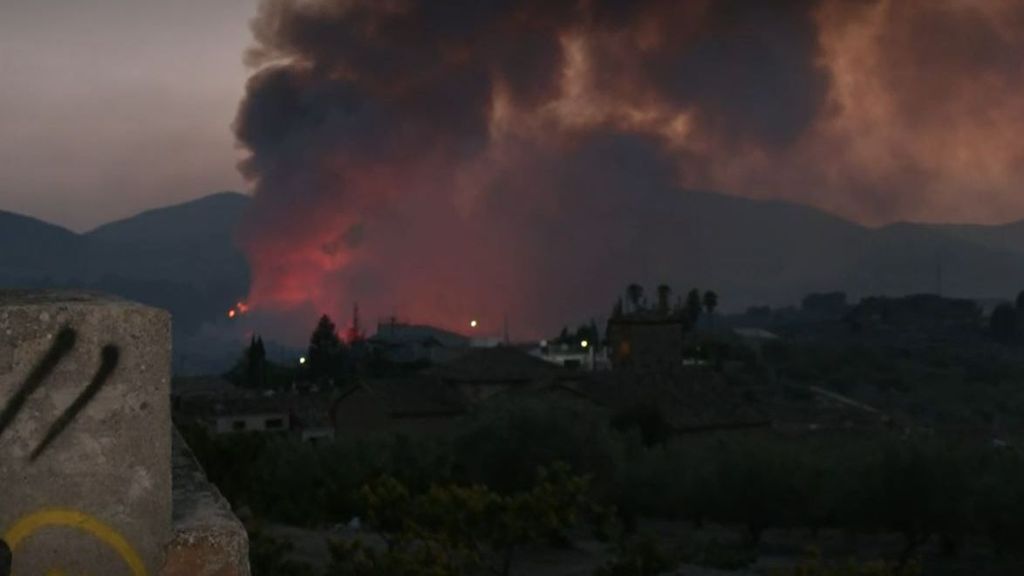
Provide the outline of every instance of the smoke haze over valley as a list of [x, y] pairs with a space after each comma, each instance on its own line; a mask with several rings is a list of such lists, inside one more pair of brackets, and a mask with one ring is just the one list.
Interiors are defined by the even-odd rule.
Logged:
[[[546, 337], [566, 324], [603, 316], [626, 283], [636, 281], [652, 286], [664, 281], [682, 290], [691, 286], [714, 286], [721, 293], [724, 310], [738, 312], [751, 305], [793, 306], [810, 291], [846, 290], [853, 296], [937, 292], [939, 266], [943, 293], [948, 296], [1009, 299], [1024, 282], [1024, 222], [1004, 226], [900, 225], [869, 229], [810, 208], [773, 201], [749, 200], [707, 192], [673, 191], [671, 204], [663, 203], [627, 247], [594, 250], [594, 260], [578, 263], [587, 281], [559, 287], [557, 270], [551, 270], [552, 286], [530, 298], [517, 294], [522, 312], [512, 308], [509, 319], [513, 337]], [[275, 334], [284, 344], [301, 346], [317, 316], [325, 310], [306, 304], [283, 314], [259, 309], [234, 321], [225, 314], [250, 291], [250, 272], [243, 252], [238, 248], [235, 225], [241, 226], [253, 201], [244, 195], [226, 193], [112, 222], [82, 236], [46, 223], [10, 213], [0, 213], [0, 283], [22, 286], [85, 286], [171, 309], [183, 353], [194, 355], [211, 346], [231, 350], [252, 331]], [[464, 330], [468, 313], [452, 305], [450, 314], [425, 318], [442, 326]], [[351, 321], [345, 293], [337, 295], [337, 309], [326, 310], [344, 323]], [[379, 313], [421, 322], [426, 319], [395, 304]], [[497, 334], [504, 310], [494, 304], [492, 319], [482, 327]], [[371, 309], [363, 318], [372, 323], [378, 318]], [[559, 251], [557, 241], [548, 250]]]
[[[254, 70], [234, 126], [246, 156], [241, 170], [254, 186], [254, 204], [240, 237], [254, 274], [250, 301], [258, 308], [343, 310], [354, 300], [378, 316], [393, 312], [450, 327], [475, 316], [496, 327], [507, 314], [519, 329], [535, 336], [573, 314], [594, 314], [627, 282], [717, 286], [727, 302], [788, 301], [798, 290], [843, 287], [856, 291], [934, 290], [937, 267], [948, 266], [950, 292], [994, 293], [997, 276], [1020, 268], [975, 269], [958, 247], [914, 229], [895, 228], [873, 235], [808, 210], [710, 197], [690, 190], [709, 190], [815, 206], [868, 225], [906, 220], [1000, 222], [1022, 215], [1020, 149], [1013, 129], [1024, 115], [1018, 94], [1024, 35], [1008, 23], [1021, 21], [1024, 13], [1016, 3], [789, 2], [785, 3], [641, 1], [445, 3], [406, 1], [392, 3], [268, 0], [253, 23], [255, 41], [246, 58]], [[1009, 265], [1018, 256], [994, 251], [979, 260]], [[786, 220], [827, 232], [820, 237]]]
[[[1021, 283], [1020, 225], [1003, 224], [1024, 218], [1021, 80], [1024, 9], [1016, 2], [925, 2], [805, 0], [784, 3], [636, 1], [369, 2], [358, 0], [230, 2], [201, 17], [205, 3], [121, 10], [115, 0], [89, 0], [87, 14], [34, 4], [6, 7], [0, 37], [19, 51], [0, 50], [10, 81], [0, 93], [0, 129], [11, 136], [0, 147], [0, 193], [4, 208], [45, 218], [77, 230], [139, 209], [197, 197], [206, 185], [246, 183], [247, 195], [161, 212], [180, 221], [164, 227], [115, 225], [80, 235], [7, 216], [2, 277], [10, 282], [82, 282], [170, 307], [178, 312], [180, 331], [194, 333], [241, 299], [269, 323], [290, 326], [297, 341], [320, 311], [345, 318], [355, 301], [370, 319], [391, 315], [457, 328], [473, 317], [496, 330], [506, 316], [521, 336], [540, 336], [568, 322], [603, 314], [625, 283], [716, 287], [726, 308], [791, 303], [808, 290], [846, 289], [854, 294], [939, 291], [969, 297], [1007, 296]], [[101, 73], [82, 76], [87, 95], [54, 83], [71, 67], [85, 75], [86, 64], [70, 46], [79, 46]], [[171, 130], [164, 122], [125, 124], [127, 117], [180, 115], [179, 99], [203, 112]], [[142, 52], [115, 49], [139, 41], [133, 34], [163, 26]], [[125, 118], [108, 117], [127, 94], [138, 94]], [[188, 37], [218, 59], [187, 58]], [[87, 112], [94, 124], [70, 123], [58, 110]], [[18, 247], [35, 235], [46, 240], [30, 255]], [[960, 227], [901, 225], [901, 221], [970, 224]], [[179, 210], [198, 210], [207, 219], [197, 224]], [[113, 165], [87, 162], [105, 149]], [[204, 63], [186, 75], [179, 66], [186, 60]], [[217, 101], [174, 96], [219, 93]], [[177, 137], [202, 118], [203, 131]], [[63, 26], [81, 16], [90, 26]], [[219, 125], [218, 140], [204, 136]]]

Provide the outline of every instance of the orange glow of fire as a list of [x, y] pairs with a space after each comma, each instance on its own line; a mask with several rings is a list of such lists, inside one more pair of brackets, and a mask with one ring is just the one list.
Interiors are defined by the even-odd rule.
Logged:
[[233, 319], [237, 317], [249, 313], [250, 307], [246, 302], [238, 301], [233, 308], [229, 309], [226, 316], [230, 319]]

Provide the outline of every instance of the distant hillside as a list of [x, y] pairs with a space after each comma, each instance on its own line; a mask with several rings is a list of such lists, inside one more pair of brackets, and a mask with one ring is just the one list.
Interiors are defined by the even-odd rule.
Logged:
[[60, 281], [73, 273], [81, 257], [81, 245], [78, 237], [74, 233], [63, 228], [21, 215], [0, 211], [0, 285], [35, 285], [44, 279], [48, 281]]
[[180, 205], [148, 211], [128, 219], [108, 224], [84, 235], [91, 272], [155, 281], [175, 281], [193, 285], [207, 287], [220, 281], [222, 276], [234, 278], [248, 274], [241, 255], [234, 245], [234, 231], [249, 200], [246, 196], [235, 193], [220, 193]]
[[[571, 263], [582, 247], [601, 250], [598, 265], [569, 272], [592, 280], [601, 290], [583, 290], [578, 300], [566, 301], [555, 323], [604, 313], [612, 297], [602, 286], [622, 286], [635, 280], [652, 287], [663, 280], [682, 290], [693, 286], [718, 290], [725, 311], [756, 304], [788, 305], [812, 291], [846, 290], [852, 298], [868, 295], [895, 295], [941, 291], [950, 297], [1009, 298], [1024, 288], [1024, 223], [990, 227], [900, 224], [872, 230], [811, 208], [777, 201], [754, 200], [708, 192], [674, 190], [645, 195], [634, 212], [624, 211], [619, 226], [629, 232], [625, 245], [588, 238], [537, 239], [547, 250], [564, 251], [551, 261]], [[26, 217], [0, 212], [0, 286], [78, 286], [111, 292], [172, 311], [177, 335], [193, 335], [205, 323], [221, 317], [229, 306], [248, 292], [250, 276], [246, 260], [235, 244], [233, 234], [250, 201], [242, 194], [221, 193], [183, 204], [149, 211], [81, 235]], [[555, 281], [566, 270], [543, 271]]]
[[992, 249], [1024, 253], [1024, 220], [1000, 226], [956, 225], [946, 225], [932, 226], [932, 228], [961, 239], [969, 241]]
[[685, 191], [676, 195], [673, 204], [659, 206], [660, 220], [645, 226], [642, 242], [647, 245], [650, 278], [647, 282], [667, 281], [679, 288], [699, 287], [717, 289], [728, 307], [767, 303], [775, 305], [792, 303], [808, 292], [846, 286], [853, 281], [856, 248], [865, 244], [871, 236], [870, 230], [812, 208], [783, 202], [755, 200], [699, 191]]
[[222, 315], [225, 309], [248, 293], [249, 271], [244, 256], [234, 242], [234, 232], [250, 199], [238, 193], [220, 193], [180, 205], [148, 211], [128, 219], [106, 225], [82, 236], [87, 265], [80, 277], [92, 287], [172, 310], [177, 331], [190, 334], [203, 323]]
[[942, 291], [945, 295], [972, 298], [1010, 297], [1024, 288], [1024, 237], [1019, 243], [1015, 234], [1024, 231], [1024, 225], [1001, 227], [957, 227], [905, 224], [870, 229], [812, 208], [776, 201], [755, 200], [699, 191], [679, 191], [675, 194], [662, 194], [663, 201], [643, 219], [630, 246], [624, 248], [606, 247], [608, 267], [620, 268], [621, 285], [635, 280], [651, 288], [664, 281], [679, 289], [694, 287], [717, 289], [725, 309], [739, 310], [747, 306], [765, 304], [775, 306], [795, 304], [808, 292], [844, 290], [854, 298], [870, 295], [898, 295]]
[[1010, 297], [1024, 288], [1024, 243], [1018, 248], [1011, 243], [979, 241], [964, 237], [957, 228], [931, 225], [898, 224], [871, 231], [870, 240], [861, 251], [853, 269], [856, 273], [853, 282], [848, 286], [854, 293], [899, 295], [917, 292], [935, 292], [939, 290], [949, 296], [982, 298], [991, 297]]
[[232, 236], [250, 199], [238, 193], [221, 193], [179, 205], [148, 211], [133, 217], [111, 223], [82, 235], [26, 217], [0, 212], [0, 285], [29, 287], [72, 286], [104, 291], [170, 310], [174, 316], [175, 332], [182, 335], [194, 333], [202, 323], [219, 316], [234, 302], [248, 292], [249, 272], [244, 256], [236, 246]]

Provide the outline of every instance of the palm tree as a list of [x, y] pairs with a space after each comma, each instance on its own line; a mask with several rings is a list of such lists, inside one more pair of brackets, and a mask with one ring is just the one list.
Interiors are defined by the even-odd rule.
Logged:
[[716, 308], [718, 304], [718, 295], [713, 291], [709, 291], [711, 290], [705, 292], [703, 299], [703, 303], [705, 308], [710, 316], [713, 315]]
[[688, 294], [685, 309], [687, 318], [691, 326], [695, 326], [702, 310], [702, 305], [700, 292], [696, 289], [692, 289]]
[[627, 288], [627, 297], [632, 305], [632, 311], [635, 312], [640, 310], [644, 292], [644, 288], [640, 284], [632, 283]]
[[670, 299], [672, 291], [671, 287], [666, 284], [662, 284], [657, 287], [658, 299], [658, 312], [666, 317], [670, 311]]
[[703, 303], [708, 315], [711, 326], [713, 329], [714, 316], [714, 312], [718, 304], [718, 295], [713, 291], [710, 290], [705, 292], [703, 299]]
[[679, 318], [684, 318], [686, 309], [682, 296], [678, 295], [677, 296], [673, 307], [672, 314]]

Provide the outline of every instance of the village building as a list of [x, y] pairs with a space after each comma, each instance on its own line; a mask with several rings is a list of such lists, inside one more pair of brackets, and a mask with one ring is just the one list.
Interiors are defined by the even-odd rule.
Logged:
[[460, 334], [431, 326], [402, 323], [393, 318], [379, 323], [376, 334], [368, 339], [368, 343], [388, 361], [403, 364], [428, 363], [437, 363], [449, 361], [471, 348], [471, 339]]
[[640, 371], [673, 371], [682, 365], [683, 355], [688, 324], [683, 318], [677, 315], [666, 315], [653, 311], [640, 311], [627, 315], [614, 316], [607, 321], [607, 336], [610, 360], [613, 368]]
[[238, 396], [217, 401], [207, 407], [201, 419], [206, 425], [208, 430], [215, 434], [226, 434], [250, 432], [287, 433], [290, 429], [291, 417], [288, 410], [277, 396]]

